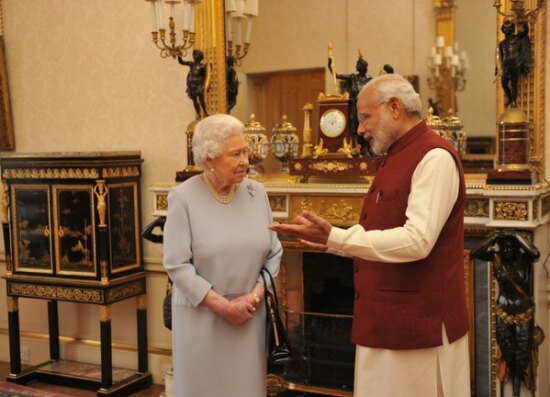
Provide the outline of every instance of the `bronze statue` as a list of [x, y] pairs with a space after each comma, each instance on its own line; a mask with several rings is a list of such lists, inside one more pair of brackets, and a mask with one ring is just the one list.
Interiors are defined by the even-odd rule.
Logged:
[[499, 52], [501, 67], [501, 85], [506, 96], [506, 106], [511, 107], [517, 107], [517, 93], [519, 77], [528, 75], [530, 66], [532, 61], [532, 53], [530, 40], [528, 35], [529, 29], [527, 22], [523, 24], [523, 30], [516, 33], [516, 24], [508, 19], [503, 22], [500, 30], [504, 33], [505, 37], [499, 44]]
[[226, 61], [227, 95], [227, 113], [229, 113], [236, 103], [238, 94], [238, 87], [239, 83], [236, 71], [234, 66], [235, 64], [235, 57], [231, 55], [226, 57]]
[[195, 49], [192, 54], [193, 58], [193, 61], [185, 61], [178, 55], [178, 62], [184, 66], [189, 66], [190, 70], [187, 76], [187, 89], [186, 91], [188, 96], [193, 102], [197, 119], [208, 116], [205, 100], [206, 83], [207, 79], [207, 66], [203, 63], [204, 55], [202, 51]]
[[[350, 115], [350, 132], [356, 136], [357, 140], [361, 147], [361, 151], [363, 155], [370, 155], [370, 150], [367, 143], [362, 136], [357, 135], [358, 123], [358, 119], [356, 106], [358, 94], [363, 86], [373, 78], [367, 74], [368, 68], [368, 63], [360, 54], [356, 64], [356, 69], [357, 73], [351, 74], [335, 74], [336, 78], [342, 81], [342, 86], [343, 90], [349, 93], [350, 103], [349, 113]], [[328, 70], [334, 75], [332, 64], [333, 60], [331, 56], [329, 56], [328, 63]]]
[[488, 261], [493, 261], [493, 274], [499, 285], [496, 314], [496, 336], [506, 367], [506, 377], [512, 380], [513, 397], [519, 397], [521, 383], [523, 379], [529, 388], [532, 381], [528, 377], [533, 371], [528, 371], [533, 351], [537, 349], [538, 342], [534, 340], [533, 334], [535, 327], [534, 315], [535, 311], [535, 304], [533, 298], [533, 262], [540, 256], [537, 248], [520, 234], [513, 230], [500, 231], [496, 232], [473, 251], [473, 256]]

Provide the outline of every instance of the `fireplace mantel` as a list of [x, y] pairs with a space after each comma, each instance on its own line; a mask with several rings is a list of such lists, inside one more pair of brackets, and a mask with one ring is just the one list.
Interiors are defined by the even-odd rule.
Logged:
[[[472, 378], [476, 397], [500, 397], [497, 377], [496, 346], [492, 322], [496, 292], [496, 283], [487, 263], [469, 258], [469, 250], [497, 228], [512, 228], [520, 230], [529, 236], [540, 251], [540, 260], [534, 264], [534, 284], [537, 323], [549, 334], [549, 320], [550, 285], [543, 266], [548, 258], [550, 234], [550, 184], [546, 182], [533, 185], [490, 185], [485, 183], [486, 174], [466, 174], [467, 197], [464, 214], [465, 228], [465, 264], [472, 292], [471, 303], [475, 308], [472, 312], [471, 322], [475, 322], [471, 332], [475, 335], [471, 353], [474, 359]], [[347, 181], [334, 181], [311, 178], [305, 183], [292, 176], [278, 174], [263, 176], [257, 180], [264, 185], [268, 194], [274, 218], [279, 221], [290, 221], [305, 209], [312, 210], [336, 226], [347, 227], [357, 223], [364, 197], [372, 181], [371, 177]], [[313, 251], [292, 240], [282, 240], [285, 251], [279, 280], [282, 301], [289, 327], [298, 323], [302, 325], [309, 314], [305, 305], [304, 268], [307, 255]], [[327, 388], [271, 374], [268, 378], [268, 388], [273, 396], [283, 388], [335, 396], [352, 396], [351, 390]], [[547, 352], [547, 342], [540, 346], [536, 397], [542, 396], [549, 387], [550, 358]], [[155, 197], [152, 215], [156, 217], [166, 216], [168, 191], [175, 183], [151, 185], [149, 189]], [[531, 395], [527, 389], [522, 389], [522, 395]], [[350, 315], [343, 315], [343, 322]], [[506, 388], [505, 396], [511, 392]]]
[[[547, 182], [534, 185], [489, 185], [485, 183], [486, 174], [466, 174], [467, 197], [464, 217], [466, 229], [474, 230], [486, 228], [515, 228], [532, 231], [550, 220], [550, 186]], [[337, 226], [351, 226], [357, 222], [363, 199], [369, 188], [371, 181], [371, 177], [349, 182], [333, 182], [322, 180], [303, 183], [292, 177], [282, 177], [278, 175], [273, 178], [264, 175], [259, 181], [263, 183], [268, 193], [274, 218], [280, 221], [289, 221], [305, 209], [311, 209]], [[176, 183], [154, 184], [148, 189], [155, 195], [153, 216], [166, 216], [168, 190]]]

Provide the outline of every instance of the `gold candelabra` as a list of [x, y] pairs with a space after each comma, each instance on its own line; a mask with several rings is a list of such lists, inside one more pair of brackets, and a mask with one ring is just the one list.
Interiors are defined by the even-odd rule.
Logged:
[[[201, 0], [165, 0], [164, 3], [170, 5], [170, 15], [168, 25], [168, 31], [166, 30], [164, 22], [164, 8], [162, 0], [145, 0], [151, 4], [152, 34], [152, 41], [160, 50], [161, 58], [174, 57], [186, 57], [188, 50], [192, 48], [195, 42], [195, 5], [201, 2]], [[182, 22], [182, 44], [177, 46], [176, 19], [176, 14], [181, 14], [181, 18], [177, 18]], [[184, 6], [178, 11], [175, 6], [181, 3]]]
[[[535, 5], [531, 8], [526, 8], [525, 6], [526, 0], [510, 0], [510, 9], [511, 13], [508, 13], [502, 10], [502, 1], [498, 0], [495, 0], [493, 5], [496, 9], [499, 14], [504, 17], [514, 17], [520, 22], [524, 22], [531, 19], [536, 17], [539, 12], [546, 7], [546, 0], [537, 0]], [[534, 2], [532, 1], [527, 1], [528, 5]]]
[[[241, 65], [243, 59], [248, 53], [250, 47], [253, 21], [254, 17], [258, 16], [258, 0], [225, 0], [226, 30], [226, 39], [227, 57], [233, 57], [237, 66]], [[243, 25], [246, 24], [246, 31], [243, 38]]]
[[428, 79], [429, 88], [436, 91], [438, 107], [445, 112], [451, 109], [456, 112], [457, 111], [456, 92], [462, 92], [466, 87], [466, 80], [465, 75], [469, 66], [469, 62], [466, 51], [459, 51], [458, 44], [455, 42], [453, 47], [445, 44], [444, 36], [437, 36], [436, 41], [436, 45], [432, 47], [428, 64], [431, 75]]

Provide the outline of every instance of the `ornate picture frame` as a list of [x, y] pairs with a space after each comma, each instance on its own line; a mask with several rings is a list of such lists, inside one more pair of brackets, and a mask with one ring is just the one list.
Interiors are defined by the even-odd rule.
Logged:
[[4, 37], [0, 35], [0, 150], [15, 150], [15, 142], [11, 108], [6, 59], [5, 54]]

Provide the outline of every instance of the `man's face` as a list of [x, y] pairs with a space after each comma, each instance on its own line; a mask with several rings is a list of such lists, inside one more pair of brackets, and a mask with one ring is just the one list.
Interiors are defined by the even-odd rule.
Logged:
[[359, 122], [358, 129], [358, 134], [362, 135], [369, 143], [372, 151], [377, 155], [381, 155], [385, 153], [397, 139], [397, 132], [394, 126], [394, 120], [392, 116], [389, 103], [379, 103], [378, 96], [373, 88], [368, 88], [359, 98], [357, 104], [357, 110]]

